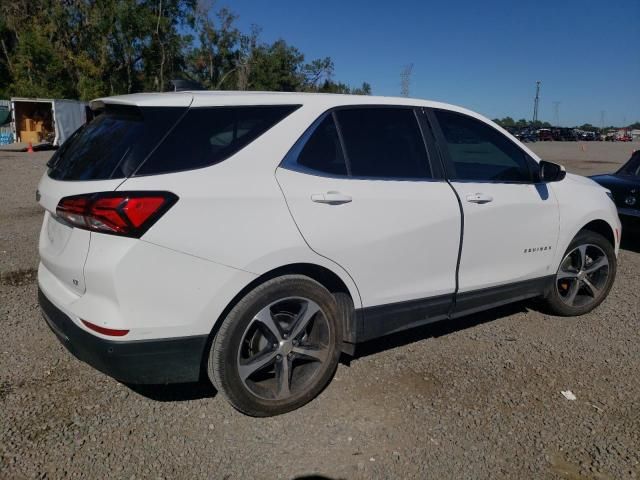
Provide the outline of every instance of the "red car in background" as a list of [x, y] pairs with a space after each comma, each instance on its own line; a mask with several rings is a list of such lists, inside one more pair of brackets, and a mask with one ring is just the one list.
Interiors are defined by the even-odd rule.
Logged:
[[550, 129], [542, 129], [538, 130], [538, 139], [541, 141], [553, 141], [553, 137], [552, 133]]

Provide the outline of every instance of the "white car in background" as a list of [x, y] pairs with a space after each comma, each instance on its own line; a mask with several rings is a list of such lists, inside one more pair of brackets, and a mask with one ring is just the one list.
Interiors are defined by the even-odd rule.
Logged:
[[55, 154], [38, 187], [39, 202], [46, 210], [40, 238], [39, 297], [45, 319], [64, 345], [80, 359], [125, 383], [163, 383], [196, 381], [207, 377], [235, 408], [249, 415], [266, 416], [290, 411], [312, 400], [332, 378], [341, 352], [352, 353], [358, 343], [423, 324], [454, 318], [526, 298], [543, 297], [552, 313], [577, 316], [593, 309], [606, 298], [614, 280], [621, 231], [616, 209], [606, 190], [586, 178], [566, 174], [561, 166], [542, 161], [508, 133], [480, 115], [458, 107], [415, 99], [315, 94], [240, 92], [180, 92], [121, 96], [95, 100], [91, 105], [97, 117], [73, 135]]

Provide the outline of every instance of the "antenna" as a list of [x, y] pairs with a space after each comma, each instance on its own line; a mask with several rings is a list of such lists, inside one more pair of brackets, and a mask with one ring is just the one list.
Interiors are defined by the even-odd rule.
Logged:
[[560, 122], [559, 109], [561, 102], [559, 101], [555, 101], [553, 102], [554, 114], [554, 124], [556, 127], [560, 127]]
[[533, 121], [534, 123], [538, 121], [538, 117], [539, 97], [539, 93], [540, 89], [541, 81], [537, 81], [536, 84], [536, 95], [534, 100], [534, 104]]
[[410, 87], [410, 79], [412, 72], [413, 66], [413, 62], [404, 67], [400, 74], [401, 80], [401, 96], [405, 97], [409, 97]]

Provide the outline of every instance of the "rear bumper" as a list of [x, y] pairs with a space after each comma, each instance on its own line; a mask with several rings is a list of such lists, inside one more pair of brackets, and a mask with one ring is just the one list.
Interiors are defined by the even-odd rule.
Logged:
[[138, 340], [126, 342], [106, 340], [95, 336], [78, 327], [68, 316], [48, 299], [39, 288], [38, 298], [44, 319], [61, 342], [75, 357], [102, 372], [124, 383], [139, 384], [156, 384], [194, 382], [199, 380], [203, 356], [208, 336], [204, 335], [155, 340]]

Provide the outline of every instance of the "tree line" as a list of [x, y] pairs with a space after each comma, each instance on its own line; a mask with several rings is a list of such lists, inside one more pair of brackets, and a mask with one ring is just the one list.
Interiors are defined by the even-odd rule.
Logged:
[[[555, 128], [548, 122], [543, 122], [539, 120], [535, 122], [524, 119], [515, 120], [511, 117], [508, 116], [501, 119], [493, 119], [493, 121], [504, 128], [520, 130], [528, 128], [536, 129], [545, 128]], [[580, 130], [595, 132], [613, 130], [620, 128], [620, 127], [611, 126], [600, 128], [586, 122], [585, 124], [574, 127]], [[636, 122], [621, 128], [640, 129], [640, 122]]]
[[197, 81], [207, 89], [328, 92], [337, 93], [371, 94], [371, 86], [365, 82], [356, 88], [334, 80], [334, 64], [330, 57], [307, 60], [302, 52], [282, 39], [269, 43], [260, 40], [260, 28], [254, 25], [248, 33], [237, 28], [237, 15], [227, 8], [214, 9], [213, 0], [0, 0], [0, 99], [15, 96], [91, 99], [97, 97], [146, 91], [164, 91], [170, 88], [170, 79], [181, 78]]

